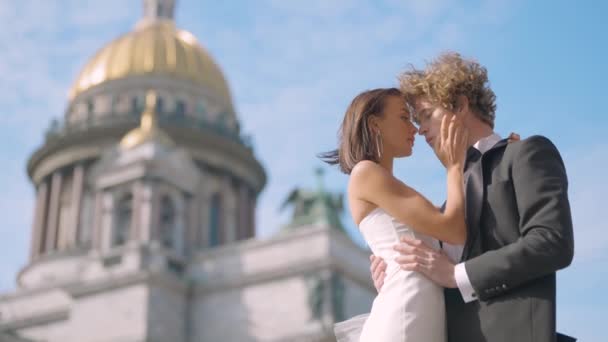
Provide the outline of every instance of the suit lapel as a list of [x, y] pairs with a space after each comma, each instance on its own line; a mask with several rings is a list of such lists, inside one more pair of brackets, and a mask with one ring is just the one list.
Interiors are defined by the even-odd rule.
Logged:
[[503, 139], [497, 142], [494, 146], [484, 153], [484, 157], [486, 155], [488, 155], [494, 151], [500, 149], [504, 147], [508, 144], [508, 138], [504, 139]]
[[481, 228], [479, 223], [483, 206], [483, 201], [485, 196], [484, 175], [484, 160], [495, 151], [507, 145], [509, 139], [502, 139], [482, 155], [478, 162], [470, 166], [473, 168], [465, 181], [466, 211], [467, 239], [463, 251], [461, 261], [467, 260], [477, 239]]

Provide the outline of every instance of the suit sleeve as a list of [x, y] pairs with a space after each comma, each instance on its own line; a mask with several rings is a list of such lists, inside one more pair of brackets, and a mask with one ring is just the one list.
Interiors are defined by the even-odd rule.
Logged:
[[496, 250], [488, 251], [465, 262], [466, 271], [479, 299], [486, 300], [499, 295], [504, 292], [568, 266], [572, 262], [574, 246], [571, 213], [567, 193], [568, 183], [564, 164], [555, 146], [546, 137], [534, 136], [522, 142], [515, 154], [512, 166], [512, 180], [519, 216], [519, 227], [513, 227], [520, 231], [520, 238], [515, 242]]

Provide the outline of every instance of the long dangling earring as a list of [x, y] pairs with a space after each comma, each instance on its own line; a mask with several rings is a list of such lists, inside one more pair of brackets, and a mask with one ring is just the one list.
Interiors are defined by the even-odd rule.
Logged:
[[375, 137], [376, 139], [376, 147], [377, 151], [378, 159], [381, 159], [383, 148], [382, 142], [381, 135], [380, 131], [378, 131]]

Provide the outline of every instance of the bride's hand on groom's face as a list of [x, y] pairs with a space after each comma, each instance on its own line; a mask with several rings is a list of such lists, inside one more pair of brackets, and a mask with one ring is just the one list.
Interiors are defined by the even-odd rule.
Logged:
[[422, 241], [417, 239], [406, 237], [402, 237], [399, 244], [395, 245], [394, 249], [401, 254], [394, 260], [399, 264], [402, 269], [406, 270], [415, 271], [423, 274], [439, 285], [446, 288], [456, 288], [457, 286], [454, 275], [454, 265], [450, 259], [441, 251], [437, 251], [432, 248]]
[[386, 276], [386, 264], [383, 259], [372, 254], [370, 257], [371, 264], [370, 267], [370, 271], [374, 285], [379, 293], [384, 283], [384, 279]]
[[440, 133], [434, 147], [436, 155], [444, 166], [444, 167], [449, 168], [453, 167], [462, 168], [464, 165], [465, 158], [468, 141], [468, 131], [464, 125], [460, 117], [446, 112], [442, 119]]

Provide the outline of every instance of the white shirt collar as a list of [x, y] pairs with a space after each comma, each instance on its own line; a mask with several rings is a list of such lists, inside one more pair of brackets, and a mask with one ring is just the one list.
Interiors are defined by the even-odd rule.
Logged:
[[473, 147], [474, 147], [482, 153], [482, 154], [486, 152], [502, 139], [499, 134], [493, 133], [492, 134], [486, 137], [481, 139], [474, 144]]

